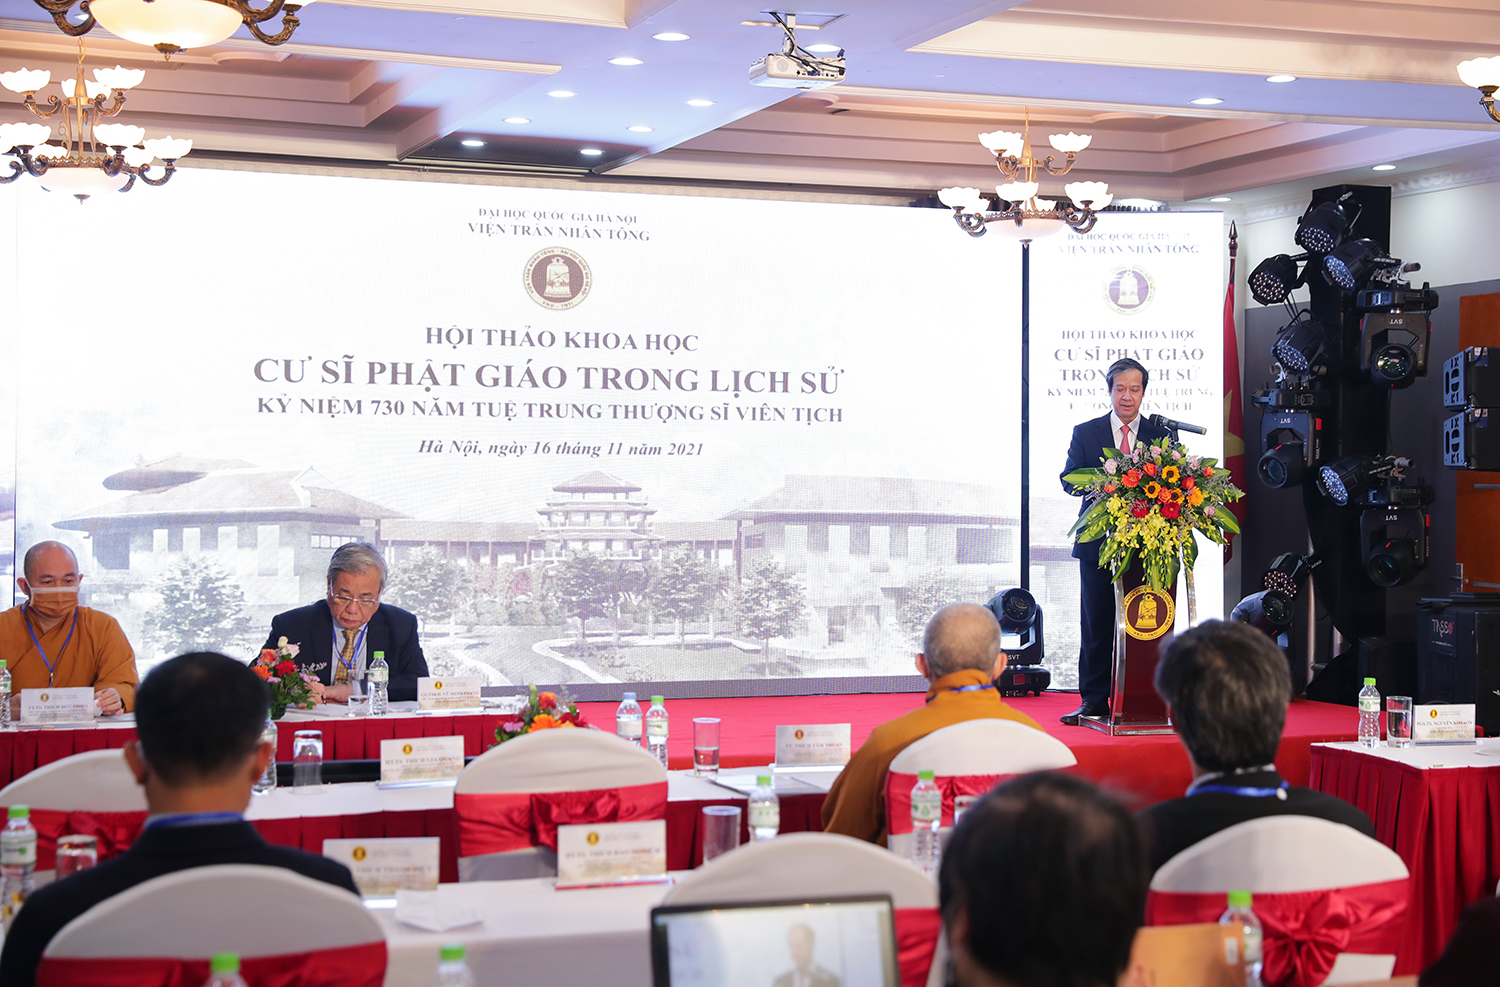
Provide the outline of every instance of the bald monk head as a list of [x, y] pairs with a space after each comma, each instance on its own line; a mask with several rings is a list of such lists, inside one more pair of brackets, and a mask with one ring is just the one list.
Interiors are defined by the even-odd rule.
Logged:
[[40, 626], [49, 628], [69, 615], [77, 604], [78, 588], [82, 578], [76, 557], [69, 547], [59, 541], [44, 541], [30, 547], [23, 557], [23, 575], [16, 578], [17, 585], [28, 597], [27, 610]]
[[923, 650], [916, 658], [917, 671], [931, 682], [958, 671], [972, 669], [983, 671], [993, 679], [998, 677], [1005, 667], [1006, 657], [1001, 649], [1001, 632], [997, 620], [988, 608], [974, 603], [955, 603], [940, 609], [929, 621], [923, 636]]

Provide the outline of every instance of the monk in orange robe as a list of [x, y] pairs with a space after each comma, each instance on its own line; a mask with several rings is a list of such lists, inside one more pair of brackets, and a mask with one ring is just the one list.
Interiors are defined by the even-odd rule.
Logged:
[[43, 541], [25, 553], [22, 575], [16, 580], [27, 601], [0, 614], [0, 660], [4, 660], [12, 677], [12, 713], [17, 713], [20, 690], [40, 688], [94, 687], [96, 702], [104, 715], [115, 715], [132, 710], [138, 677], [132, 648], [119, 624], [105, 613], [78, 605], [79, 586], [83, 578], [73, 552], [61, 542]]

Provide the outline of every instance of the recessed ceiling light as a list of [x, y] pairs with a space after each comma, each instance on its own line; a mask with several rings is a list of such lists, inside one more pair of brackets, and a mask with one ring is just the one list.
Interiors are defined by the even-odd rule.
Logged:
[[642, 133], [646, 133], [653, 132], [653, 127], [642, 125], [635, 125], [627, 128], [629, 132]]
[[678, 32], [661, 32], [652, 36], [655, 40], [667, 42], [676, 42], [685, 41], [690, 39], [690, 35]]
[[569, 98], [575, 96], [576, 92], [565, 90], [555, 90], [547, 93], [548, 96], [556, 98]]
[[1275, 74], [1266, 77], [1266, 81], [1270, 83], [1289, 83], [1297, 80], [1296, 76], [1288, 74]]
[[516, 116], [504, 118], [504, 122], [510, 124], [526, 124], [531, 122], [529, 118]]
[[697, 107], [706, 107], [714, 105], [714, 101], [705, 99], [691, 99], [687, 101], [687, 105]]
[[485, 141], [477, 139], [465, 139], [461, 141], [462, 146], [472, 148], [479, 148], [485, 146]]
[[618, 66], [637, 66], [643, 64], [642, 59], [626, 56], [609, 59], [609, 63]]
[[830, 53], [842, 50], [840, 45], [825, 43], [821, 43], [807, 46], [805, 50], [814, 53]]
[[1212, 197], [1209, 201], [1213, 203], [1220, 203], [1232, 201], [1230, 196], [1218, 196], [1216, 197]]
[[1380, 164], [1372, 167], [1372, 171], [1386, 171], [1395, 170], [1396, 165], [1392, 164]]
[[1208, 106], [1222, 104], [1224, 100], [1217, 97], [1200, 97], [1191, 100], [1190, 102], [1195, 105]]
[[590, 156], [598, 156], [603, 155], [604, 151], [602, 149], [592, 148], [585, 148], [580, 151], [581, 155]]

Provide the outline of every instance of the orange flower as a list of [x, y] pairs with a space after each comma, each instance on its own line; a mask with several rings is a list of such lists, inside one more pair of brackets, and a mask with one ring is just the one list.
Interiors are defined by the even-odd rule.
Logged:
[[1180, 475], [1178, 468], [1173, 465], [1168, 465], [1162, 469], [1162, 479], [1168, 483], [1176, 483]]
[[261, 661], [268, 663], [274, 663], [278, 658], [277, 652], [272, 649], [262, 649], [259, 657]]
[[1156, 498], [1158, 502], [1165, 504], [1171, 502], [1173, 493], [1176, 492], [1171, 488], [1161, 487]]
[[1190, 476], [1188, 476], [1182, 479], [1182, 487], [1186, 490], [1192, 490], [1196, 487], [1196, 482], [1194, 478]]
[[1157, 473], [1157, 466], [1153, 463], [1147, 462], [1142, 467], [1143, 472], [1148, 476], [1155, 476]]
[[1215, 475], [1215, 470], [1211, 467], [1205, 467], [1202, 474], [1206, 477], [1211, 477]]
[[1108, 493], [1113, 493], [1116, 489], [1116, 485], [1113, 483], [1106, 483], [1103, 488], [1103, 492]]
[[556, 728], [558, 724], [557, 720], [548, 714], [539, 714], [532, 720], [530, 729], [534, 732], [538, 730]]
[[1158, 496], [1162, 489], [1161, 485], [1155, 481], [1149, 481], [1142, 490], [1148, 500], [1155, 500]]
[[1127, 488], [1134, 488], [1139, 484], [1141, 477], [1140, 471], [1132, 470], [1124, 474], [1121, 481]]
[[555, 694], [550, 692], [543, 692], [538, 694], [538, 707], [545, 710], [557, 708], [557, 698]]
[[576, 724], [571, 722], [564, 721], [558, 724], [558, 728], [576, 728]]
[[1193, 507], [1198, 507], [1202, 505], [1204, 500], [1204, 496], [1201, 490], [1193, 489], [1188, 492], [1187, 497], [1187, 502]]
[[260, 677], [264, 680], [269, 679], [271, 670], [268, 666], [259, 664], [252, 666], [252, 670]]
[[1163, 492], [1169, 495], [1171, 502], [1180, 504], [1183, 500], [1183, 492], [1179, 489], [1173, 488]]

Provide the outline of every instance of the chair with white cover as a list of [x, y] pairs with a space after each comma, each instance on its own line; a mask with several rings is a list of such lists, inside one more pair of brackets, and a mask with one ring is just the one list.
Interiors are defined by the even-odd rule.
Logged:
[[913, 837], [910, 816], [910, 794], [920, 770], [932, 770], [943, 795], [943, 835], [953, 826], [954, 798], [962, 795], [983, 795], [1006, 777], [1041, 770], [1061, 769], [1076, 766], [1076, 758], [1065, 744], [1040, 730], [1013, 720], [986, 718], [965, 721], [941, 728], [907, 746], [892, 760], [885, 783], [885, 800], [889, 850], [904, 858], [910, 858]]
[[938, 948], [940, 921], [937, 910], [938, 898], [936, 882], [913, 865], [872, 844], [841, 835], [822, 833], [793, 833], [739, 847], [682, 876], [665, 897], [663, 905], [699, 905], [889, 894], [895, 910], [898, 952], [902, 959], [902, 983], [908, 987], [941, 983], [942, 962]]
[[661, 763], [646, 750], [603, 731], [576, 728], [544, 730], [511, 739], [493, 748], [467, 765], [457, 780], [454, 803], [459, 832], [459, 872], [461, 881], [515, 879], [555, 875], [557, 825], [665, 819], [668, 779]]
[[388, 953], [382, 928], [359, 898], [348, 891], [280, 867], [228, 864], [186, 869], [146, 881], [101, 902], [63, 927], [46, 947], [37, 975], [37, 987], [85, 987], [97, 983], [200, 983], [208, 980], [208, 963], [215, 952], [236, 952], [249, 983], [315, 984], [319, 987], [379, 987], [384, 980]]
[[1224, 911], [1229, 890], [1248, 890], [1254, 896], [1252, 907], [1264, 928], [1266, 982], [1297, 987], [1312, 987], [1389, 979], [1410, 893], [1407, 868], [1394, 851], [1348, 826], [1309, 816], [1278, 815], [1236, 824], [1206, 838], [1173, 856], [1154, 874], [1148, 899], [1147, 923], [1154, 926], [1213, 921]]
[[148, 811], [143, 788], [137, 783], [119, 749], [91, 751], [64, 757], [27, 774], [0, 789], [0, 806], [29, 805], [32, 823], [38, 833], [38, 871], [46, 872], [54, 869], [57, 838], [70, 834], [96, 836], [101, 861], [126, 850], [138, 836]]

